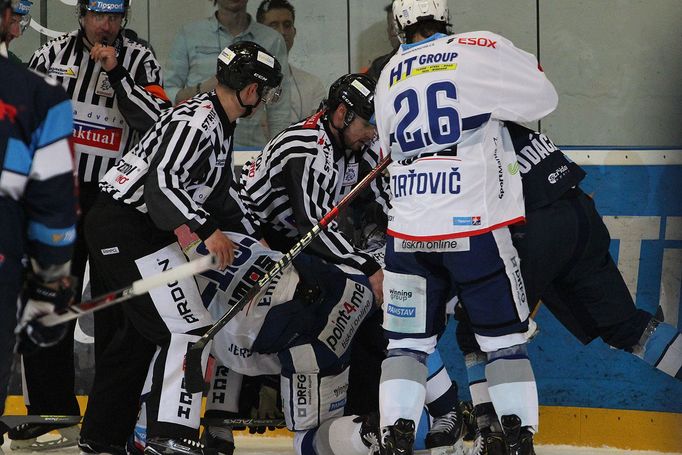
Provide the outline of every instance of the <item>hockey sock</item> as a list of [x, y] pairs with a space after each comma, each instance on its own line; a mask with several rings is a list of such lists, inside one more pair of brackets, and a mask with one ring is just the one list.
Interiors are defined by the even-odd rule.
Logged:
[[431, 416], [438, 417], [450, 412], [458, 403], [457, 386], [450, 378], [441, 358], [439, 351], [436, 349], [427, 359], [428, 376], [426, 386], [425, 402]]
[[465, 355], [465, 361], [467, 372], [470, 392], [475, 411], [477, 424], [479, 428], [486, 428], [491, 427], [492, 431], [502, 431], [488, 391], [488, 383], [485, 376], [485, 367], [487, 363], [487, 355], [479, 350]]
[[427, 367], [416, 358], [408, 355], [399, 355], [393, 357], [389, 357], [383, 361], [379, 392], [380, 412], [380, 424], [382, 428], [394, 424], [400, 418], [413, 420], [416, 427], [419, 422], [424, 404], [426, 392], [425, 387], [427, 375]]
[[485, 374], [488, 384], [488, 392], [497, 414], [500, 418], [505, 415], [516, 414], [521, 420], [522, 426], [528, 426], [537, 427], [539, 420], [539, 414], [537, 388], [532, 368], [527, 355], [527, 347], [524, 343], [488, 353], [488, 362], [485, 368]]
[[[295, 448], [298, 455], [366, 455], [368, 452], [368, 447], [363, 443], [360, 431], [362, 423], [360, 421], [355, 422], [357, 416], [345, 416], [325, 421], [321, 426], [314, 430], [297, 432], [295, 436]], [[297, 438], [301, 443], [296, 443]]]
[[645, 330], [640, 340], [633, 350], [633, 354], [639, 357], [649, 364], [667, 374], [682, 381], [682, 334], [674, 327], [668, 324], [652, 318]]

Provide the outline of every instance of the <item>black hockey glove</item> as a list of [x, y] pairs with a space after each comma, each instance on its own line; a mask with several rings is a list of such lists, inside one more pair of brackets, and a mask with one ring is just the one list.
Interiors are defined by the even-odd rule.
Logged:
[[29, 355], [40, 348], [52, 346], [58, 343], [66, 334], [70, 324], [61, 324], [49, 328], [36, 321], [39, 317], [57, 310], [68, 307], [74, 300], [77, 278], [68, 276], [46, 284], [34, 274], [28, 278], [23, 291], [21, 300], [22, 304], [19, 323], [15, 331], [17, 338], [16, 351], [23, 355]]

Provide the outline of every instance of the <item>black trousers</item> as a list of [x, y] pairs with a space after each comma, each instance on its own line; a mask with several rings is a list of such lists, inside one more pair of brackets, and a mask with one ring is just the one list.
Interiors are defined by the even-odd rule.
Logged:
[[[117, 326], [109, 341], [98, 353], [94, 380], [81, 432], [82, 438], [121, 447], [134, 429], [139, 407], [140, 396], [153, 358], [155, 358], [152, 371], [151, 390], [146, 396], [147, 437], [198, 438], [198, 428], [166, 421], [160, 422], [158, 417], [160, 408], [168, 409], [168, 403], [160, 401], [166, 387], [163, 374], [177, 374], [181, 369], [187, 344], [180, 351], [171, 349], [173, 337], [188, 335], [201, 335], [210, 325], [210, 321], [193, 329], [191, 323], [187, 326], [165, 320], [161, 312], [170, 307], [175, 311], [175, 302], [153, 300], [151, 293], [118, 304], [120, 312], [115, 315]], [[158, 229], [149, 216], [115, 201], [103, 193], [99, 198], [85, 220], [85, 233], [90, 253], [91, 268], [102, 278], [102, 293], [124, 288], [142, 277], [137, 260], [176, 244], [174, 233]], [[206, 311], [201, 302], [191, 302], [200, 311]], [[191, 306], [188, 298], [186, 305]]]
[[[25, 372], [24, 392], [28, 398], [27, 408], [29, 414], [81, 415], [75, 392], [74, 339], [73, 335], [76, 321], [70, 321], [67, 335], [56, 345], [38, 350], [30, 355], [22, 358], [23, 365]], [[87, 246], [84, 234], [84, 218], [93, 205], [99, 193], [97, 183], [80, 183], [79, 190], [79, 203], [81, 210], [81, 215], [77, 224], [75, 248], [71, 266], [71, 274], [79, 279], [78, 292], [76, 296], [76, 302], [81, 302], [80, 290], [84, 280], [85, 268], [88, 256]], [[91, 289], [98, 286], [95, 283], [98, 277], [90, 270]], [[103, 327], [99, 332], [105, 332]]]
[[[521, 268], [529, 305], [532, 312], [541, 300], [562, 324], [585, 345], [599, 336], [612, 347], [628, 348], [638, 342], [652, 315], [636, 308], [626, 285], [609, 252], [610, 235], [594, 205], [594, 201], [580, 189], [576, 188], [569, 191], [560, 199], [547, 206], [528, 212], [526, 224], [512, 227], [512, 238], [521, 260]], [[457, 328], [458, 343], [465, 354], [478, 348], [467, 324], [461, 321]]]
[[[13, 350], [15, 343], [14, 331], [17, 323], [17, 300], [22, 284], [22, 257], [24, 253], [24, 235], [25, 229], [23, 212], [19, 204], [6, 198], [0, 197], [0, 416], [4, 411], [5, 401], [13, 363]], [[0, 424], [0, 434], [7, 430]]]

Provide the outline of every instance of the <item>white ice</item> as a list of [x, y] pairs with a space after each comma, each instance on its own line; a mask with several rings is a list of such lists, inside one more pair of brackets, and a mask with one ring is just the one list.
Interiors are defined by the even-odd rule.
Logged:
[[[236, 437], [236, 448], [235, 455], [293, 455], [292, 444], [292, 440], [285, 437]], [[659, 452], [647, 451], [634, 451], [620, 450], [605, 448], [579, 448], [571, 446], [536, 446], [536, 455], [595, 455], [604, 454], [615, 455], [619, 454], [624, 455], [663, 455]], [[59, 450], [54, 450], [38, 452], [33, 452], [34, 454], [55, 455], [79, 455], [78, 448], [72, 447]], [[29, 453], [24, 451], [20, 452], [14, 452], [9, 449], [9, 441], [6, 440], [2, 448], [6, 455], [25, 455]], [[682, 455], [682, 453], [677, 453], [677, 455]], [[669, 453], [664, 455], [673, 455]]]

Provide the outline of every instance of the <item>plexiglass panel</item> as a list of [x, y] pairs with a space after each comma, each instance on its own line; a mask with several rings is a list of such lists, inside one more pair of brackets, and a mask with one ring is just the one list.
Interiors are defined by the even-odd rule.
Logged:
[[[490, 30], [509, 38], [516, 46], [540, 56], [544, 68], [560, 94], [559, 108], [541, 123], [558, 143], [569, 145], [677, 146], [682, 144], [682, 91], [679, 76], [682, 72], [682, 2], [678, 0], [571, 0], [449, 0], [453, 32]], [[385, 9], [389, 0], [290, 0], [295, 7], [297, 33], [289, 59], [292, 64], [309, 72], [321, 79], [325, 88], [342, 73], [366, 69], [373, 59], [390, 51]], [[166, 66], [170, 45], [182, 24], [212, 15], [215, 9], [212, 0], [133, 0], [133, 9], [128, 26], [151, 43], [162, 66]], [[22, 38], [12, 41], [11, 50], [25, 61], [50, 35], [78, 28], [75, 0], [35, 0], [32, 12], [35, 21]], [[249, 0], [247, 8], [254, 18], [260, 1]], [[36, 29], [43, 29], [43, 37]]]

